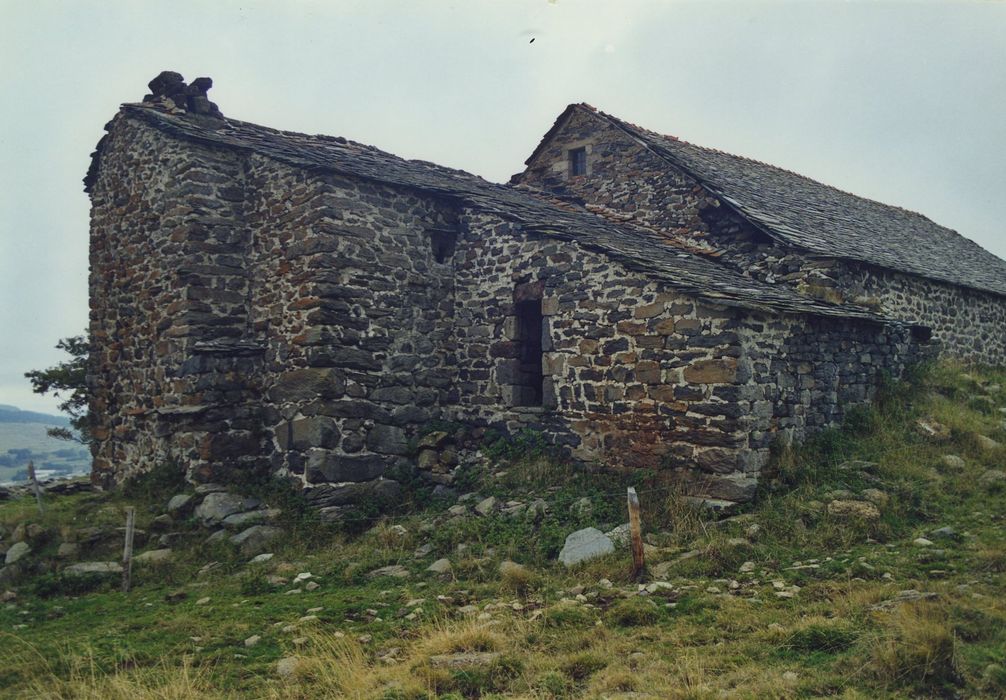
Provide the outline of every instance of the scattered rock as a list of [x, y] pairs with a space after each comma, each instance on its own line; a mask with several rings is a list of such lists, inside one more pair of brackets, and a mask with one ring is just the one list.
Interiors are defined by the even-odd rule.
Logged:
[[207, 495], [195, 510], [195, 516], [207, 524], [218, 523], [233, 514], [247, 510], [246, 504], [247, 499], [243, 496], [226, 492], [214, 492]]
[[176, 494], [168, 502], [166, 508], [169, 514], [176, 515], [182, 515], [188, 512], [191, 508], [193, 504], [193, 496], [190, 494]]
[[951, 436], [951, 432], [948, 427], [932, 419], [920, 419], [916, 421], [916, 429], [920, 434], [929, 439], [936, 441], [941, 441], [948, 440]]
[[475, 506], [475, 510], [479, 515], [486, 516], [491, 515], [498, 507], [498, 500], [494, 497], [490, 496], [482, 500]]
[[625, 523], [605, 533], [605, 534], [612, 542], [616, 547], [622, 546], [626, 546], [630, 543], [631, 537], [631, 528], [629, 523]]
[[867, 501], [843, 500], [833, 500], [828, 504], [827, 509], [828, 514], [841, 519], [851, 519], [855, 518], [872, 521], [879, 519], [881, 515], [880, 511], [875, 504]]
[[199, 495], [204, 495], [217, 492], [225, 492], [228, 490], [226, 486], [214, 483], [197, 484], [194, 488], [195, 493]]
[[985, 486], [1000, 485], [1006, 483], [1006, 471], [995, 469], [988, 469], [979, 478], [979, 482]]
[[529, 503], [525, 511], [525, 516], [528, 520], [535, 521], [539, 521], [544, 517], [547, 512], [548, 508], [547, 502], [541, 498], [537, 498]]
[[429, 543], [426, 543], [418, 547], [417, 547], [412, 556], [416, 559], [420, 559], [425, 557], [429, 555], [433, 550], [433, 545]]
[[570, 513], [576, 517], [586, 518], [591, 516], [593, 512], [593, 505], [588, 497], [583, 497], [573, 502], [573, 503], [570, 507]]
[[277, 662], [276, 669], [277, 675], [283, 678], [290, 678], [294, 676], [298, 669], [300, 662], [297, 657], [284, 657]]
[[934, 544], [931, 540], [921, 537], [920, 537], [913, 540], [913, 545], [921, 547], [929, 547]]
[[509, 560], [505, 560], [500, 563], [498, 569], [500, 575], [505, 578], [508, 577], [522, 577], [526, 576], [530, 573], [527, 568], [520, 564]]
[[224, 529], [220, 529], [212, 533], [206, 538], [205, 542], [209, 544], [210, 543], [218, 542], [226, 540], [230, 535], [228, 531]]
[[931, 532], [931, 536], [940, 539], [949, 539], [956, 540], [960, 539], [960, 536], [954, 528], [948, 526], [944, 526]]
[[567, 536], [563, 547], [559, 555], [559, 560], [567, 567], [614, 552], [614, 546], [610, 538], [596, 528], [591, 527], [576, 531]]
[[7, 550], [4, 563], [7, 565], [13, 564], [28, 555], [31, 551], [30, 545], [24, 541], [20, 541], [15, 543]]
[[938, 594], [930, 592], [922, 592], [912, 589], [900, 591], [894, 598], [872, 605], [870, 609], [876, 611], [888, 611], [893, 609], [902, 603], [919, 601], [920, 600], [928, 600], [938, 598]]
[[249, 648], [257, 645], [261, 640], [261, 635], [252, 635], [244, 640], [244, 646]]
[[33, 544], [41, 543], [46, 537], [48, 533], [42, 526], [34, 523], [20, 523], [14, 530], [11, 536], [11, 541], [15, 543], [26, 542]]
[[408, 569], [401, 565], [390, 565], [373, 570], [367, 574], [368, 578], [376, 578], [384, 576], [399, 578], [406, 578], [411, 575]]
[[430, 657], [430, 665], [436, 668], [459, 669], [486, 666], [490, 665], [500, 658], [501, 654], [497, 652], [460, 652], [452, 654], [434, 655]]
[[280, 509], [266, 509], [264, 510], [256, 510], [233, 514], [224, 518], [221, 523], [224, 527], [233, 530], [239, 530], [251, 525], [274, 520], [281, 515]]
[[977, 435], [977, 443], [985, 450], [990, 451], [998, 449], [1002, 446], [999, 442], [989, 437], [982, 435]]
[[64, 542], [60, 544], [56, 554], [57, 557], [63, 559], [73, 559], [77, 557], [79, 553], [79, 544], [68, 542]]
[[270, 560], [275, 556], [270, 552], [266, 553], [259, 554], [252, 558], [249, 563], [253, 564], [262, 563], [266, 562]]
[[244, 556], [252, 556], [267, 551], [274, 542], [285, 535], [285, 531], [279, 527], [263, 525], [255, 525], [230, 538], [231, 542], [239, 547]]
[[450, 562], [447, 558], [441, 558], [432, 563], [425, 571], [438, 575], [447, 575], [452, 573], [452, 566]]
[[151, 524], [151, 530], [162, 531], [169, 529], [174, 523], [173, 518], [167, 514], [161, 514], [154, 518]]
[[202, 597], [195, 602], [196, 605], [201, 606], [205, 605], [209, 603], [211, 599], [210, 597]]
[[966, 464], [965, 460], [956, 455], [945, 455], [941, 457], [940, 462], [944, 467], [955, 470], [961, 470], [965, 468]]
[[70, 565], [63, 569], [63, 574], [68, 575], [109, 574], [121, 574], [123, 570], [122, 566], [117, 562], [83, 562]]
[[861, 493], [862, 497], [866, 500], [880, 508], [886, 507], [890, 499], [889, 495], [885, 492], [874, 488], [863, 489]]
[[152, 564], [164, 562], [170, 560], [173, 554], [173, 550], [169, 549], [157, 549], [144, 552], [135, 557], [135, 562], [142, 564]]

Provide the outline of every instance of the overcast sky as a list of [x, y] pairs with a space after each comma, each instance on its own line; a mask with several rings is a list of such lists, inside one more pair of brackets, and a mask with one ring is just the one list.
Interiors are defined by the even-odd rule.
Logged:
[[163, 69], [215, 79], [210, 95], [225, 115], [289, 130], [345, 136], [406, 157], [430, 160], [502, 182], [521, 169], [525, 158], [567, 103], [582, 101], [656, 131], [776, 164], [864, 196], [916, 210], [1006, 258], [1006, 2], [648, 2], [409, 0], [229, 2], [225, 0], [0, 0], [0, 397], [0, 403], [53, 412], [56, 401], [34, 396], [22, 373], [60, 361], [56, 339], [83, 331], [87, 322], [88, 201], [81, 184], [94, 146], [119, 103], [141, 100], [148, 81]]

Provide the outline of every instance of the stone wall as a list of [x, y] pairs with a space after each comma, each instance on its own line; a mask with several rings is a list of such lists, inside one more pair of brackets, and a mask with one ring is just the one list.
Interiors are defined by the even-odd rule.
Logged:
[[[916, 350], [900, 329], [869, 323], [783, 315], [770, 317], [680, 293], [666, 281], [629, 269], [604, 253], [522, 229], [505, 218], [406, 189], [288, 166], [252, 152], [179, 140], [120, 116], [105, 141], [92, 193], [92, 409], [99, 418], [93, 447], [96, 479], [108, 483], [167, 462], [177, 462], [194, 480], [228, 480], [253, 471], [290, 476], [312, 489], [317, 504], [336, 507], [366, 491], [387, 487], [386, 471], [407, 459], [409, 441], [432, 420], [447, 418], [514, 431], [526, 426], [541, 430], [576, 459], [616, 468], [665, 470], [683, 479], [693, 493], [732, 500], [749, 499], [771, 442], [782, 430], [797, 436], [842, 418], [845, 408], [869, 399], [881, 373], [897, 376]], [[528, 348], [541, 355], [541, 406], [528, 388]], [[540, 337], [530, 344], [518, 310], [529, 302], [541, 316]]]
[[[498, 426], [512, 432], [526, 426], [542, 429], [576, 459], [615, 468], [644, 468], [673, 472], [693, 493], [735, 501], [751, 498], [772, 441], [782, 434], [789, 440], [841, 420], [848, 408], [871, 400], [882, 376], [899, 377], [907, 363], [918, 359], [919, 346], [911, 342], [908, 329], [872, 323], [799, 316], [769, 317], [683, 295], [604, 256], [569, 243], [523, 234], [517, 226], [468, 212], [458, 253], [456, 324], [460, 401], [454, 413], [462, 421]], [[515, 355], [515, 299], [539, 293], [544, 315], [544, 398], [542, 407], [518, 406], [513, 388]]]

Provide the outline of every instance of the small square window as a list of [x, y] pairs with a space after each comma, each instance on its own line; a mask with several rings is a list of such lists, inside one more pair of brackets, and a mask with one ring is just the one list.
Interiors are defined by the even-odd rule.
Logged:
[[587, 160], [585, 147], [574, 149], [569, 150], [570, 173], [574, 176], [586, 175], [587, 171]]

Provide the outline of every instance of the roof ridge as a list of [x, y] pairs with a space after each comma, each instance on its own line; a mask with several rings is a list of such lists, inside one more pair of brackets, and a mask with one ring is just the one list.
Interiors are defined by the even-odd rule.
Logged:
[[920, 217], [950, 231], [957, 233], [954, 229], [939, 224], [920, 212], [861, 195], [856, 193], [814, 178], [799, 172], [767, 161], [709, 146], [702, 145], [671, 134], [664, 134], [642, 126], [595, 108], [590, 108], [599, 115], [629, 127], [633, 130], [642, 132], [663, 139], [668, 139], [704, 151], [742, 160], [749, 163], [770, 168], [831, 189], [842, 194], [879, 205], [885, 208], [903, 211], [914, 216]]
[[[585, 105], [594, 115], [650, 148], [655, 154], [699, 181], [707, 190], [768, 235], [790, 245], [822, 255], [859, 262], [1006, 297], [1006, 261], [954, 229], [939, 224], [922, 213], [862, 196], [771, 163], [692, 143], [675, 136], [664, 135]], [[793, 188], [806, 190], [797, 195], [804, 199], [793, 202]]]

